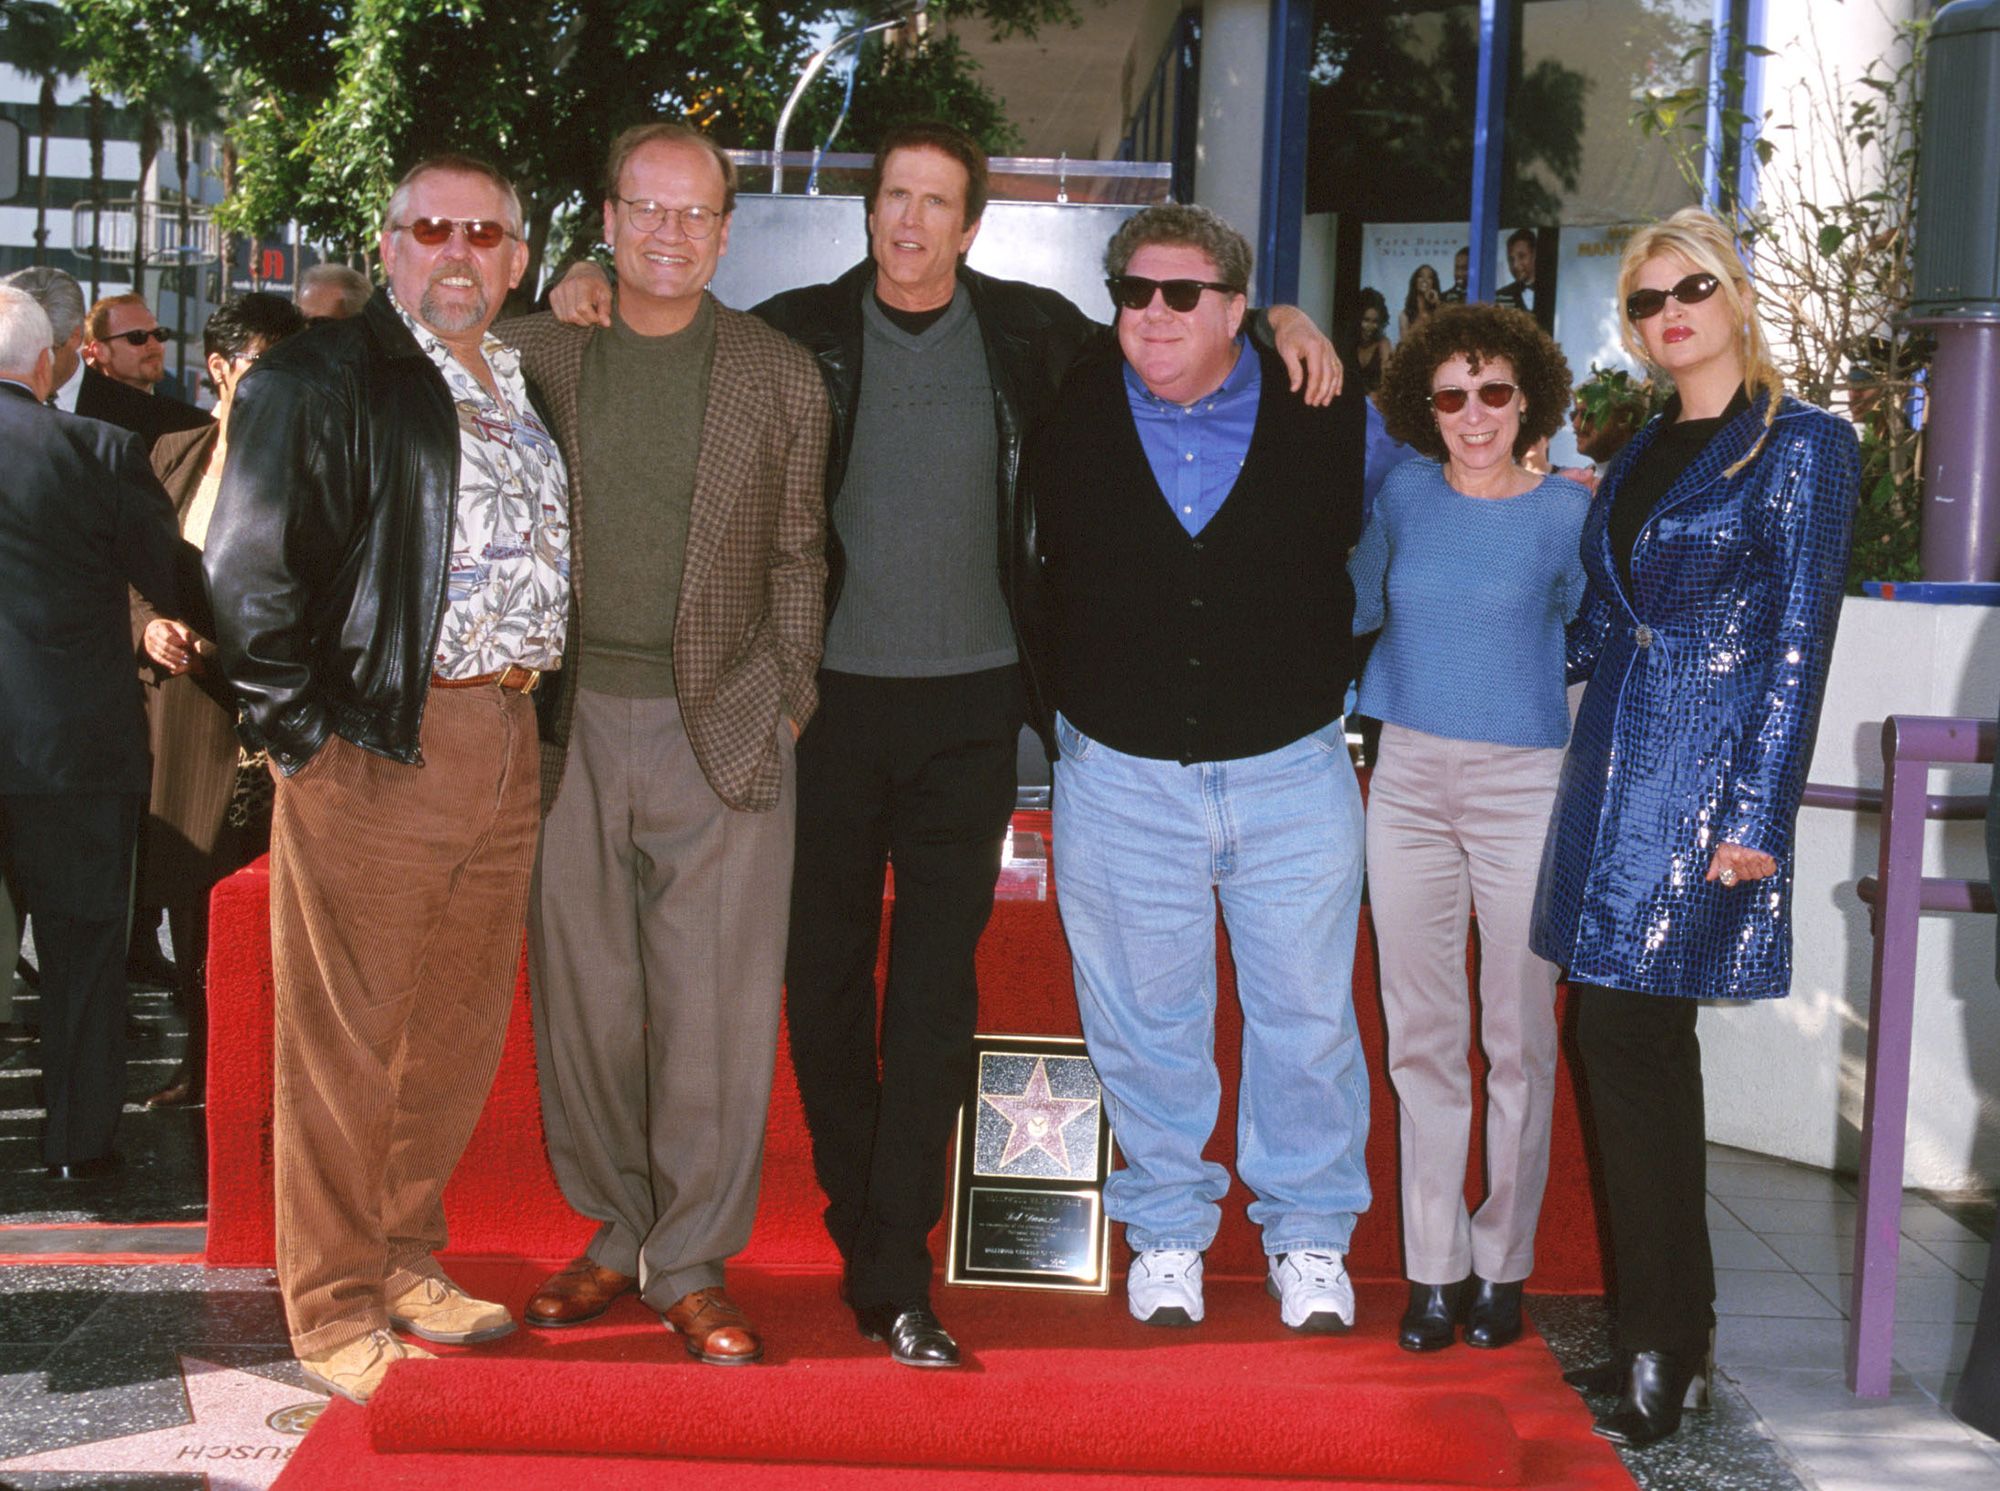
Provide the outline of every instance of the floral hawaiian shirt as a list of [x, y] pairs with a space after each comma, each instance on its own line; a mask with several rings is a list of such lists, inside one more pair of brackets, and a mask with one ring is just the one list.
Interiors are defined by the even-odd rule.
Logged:
[[489, 333], [481, 348], [501, 393], [497, 399], [453, 357], [445, 343], [399, 308], [407, 327], [443, 376], [455, 404], [460, 430], [460, 462], [445, 614], [433, 666], [440, 678], [468, 678], [499, 671], [511, 664], [542, 671], [561, 664], [570, 591], [569, 530], [566, 469], [555, 441], [529, 402], [517, 352]]

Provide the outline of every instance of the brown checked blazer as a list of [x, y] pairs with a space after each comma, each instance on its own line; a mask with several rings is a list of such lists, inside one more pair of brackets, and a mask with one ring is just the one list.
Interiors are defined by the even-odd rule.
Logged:
[[[802, 727], [818, 705], [815, 677], [823, 645], [826, 572], [824, 478], [830, 420], [823, 382], [811, 355], [761, 321], [717, 305], [713, 356], [673, 643], [677, 695], [695, 757], [717, 797], [738, 810], [765, 811], [776, 806], [782, 777], [777, 733], [785, 717]], [[580, 618], [588, 601], [586, 566], [590, 506], [580, 456], [578, 393], [585, 352], [596, 329], [571, 327], [540, 313], [500, 322], [493, 331], [521, 351], [523, 373], [551, 420], [570, 473], [571, 596], [569, 635], [550, 732], [543, 746], [543, 810], [549, 811], [561, 780], [581, 663]]]

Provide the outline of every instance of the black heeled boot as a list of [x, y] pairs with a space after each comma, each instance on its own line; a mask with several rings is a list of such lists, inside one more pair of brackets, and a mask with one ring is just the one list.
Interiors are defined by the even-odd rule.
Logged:
[[1524, 1282], [1491, 1282], [1474, 1275], [1471, 1296], [1466, 1309], [1464, 1339], [1468, 1346], [1486, 1349], [1501, 1348], [1511, 1343], [1521, 1335], [1523, 1327], [1521, 1304]]
[[1709, 1384], [1714, 1372], [1713, 1338], [1707, 1352], [1699, 1357], [1652, 1351], [1636, 1352], [1630, 1357], [1619, 1403], [1613, 1411], [1597, 1419], [1592, 1432], [1623, 1448], [1643, 1448], [1668, 1437], [1678, 1429], [1684, 1408], [1706, 1409], [1710, 1402]]
[[1410, 1283], [1409, 1301], [1399, 1326], [1399, 1346], [1413, 1352], [1432, 1352], [1444, 1349], [1453, 1344], [1455, 1330], [1461, 1315], [1468, 1279], [1445, 1285]]

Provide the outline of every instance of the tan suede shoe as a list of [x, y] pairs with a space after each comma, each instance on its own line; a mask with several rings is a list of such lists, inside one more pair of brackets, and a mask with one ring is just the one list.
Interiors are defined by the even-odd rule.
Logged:
[[440, 1344], [472, 1344], [497, 1339], [511, 1333], [517, 1326], [509, 1311], [500, 1304], [476, 1300], [448, 1279], [425, 1279], [388, 1303], [389, 1318], [394, 1329]]
[[363, 1405], [380, 1385], [390, 1366], [399, 1360], [434, 1359], [433, 1354], [403, 1342], [385, 1330], [376, 1330], [323, 1355], [299, 1358], [304, 1377], [309, 1386]]

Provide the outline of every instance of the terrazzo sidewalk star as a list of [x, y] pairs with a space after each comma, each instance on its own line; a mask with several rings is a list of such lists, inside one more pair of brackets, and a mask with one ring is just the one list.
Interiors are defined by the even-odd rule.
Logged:
[[179, 1358], [190, 1423], [0, 1461], [0, 1472], [54, 1472], [203, 1474], [211, 1491], [267, 1491], [326, 1404], [324, 1396], [265, 1377], [183, 1355]]

